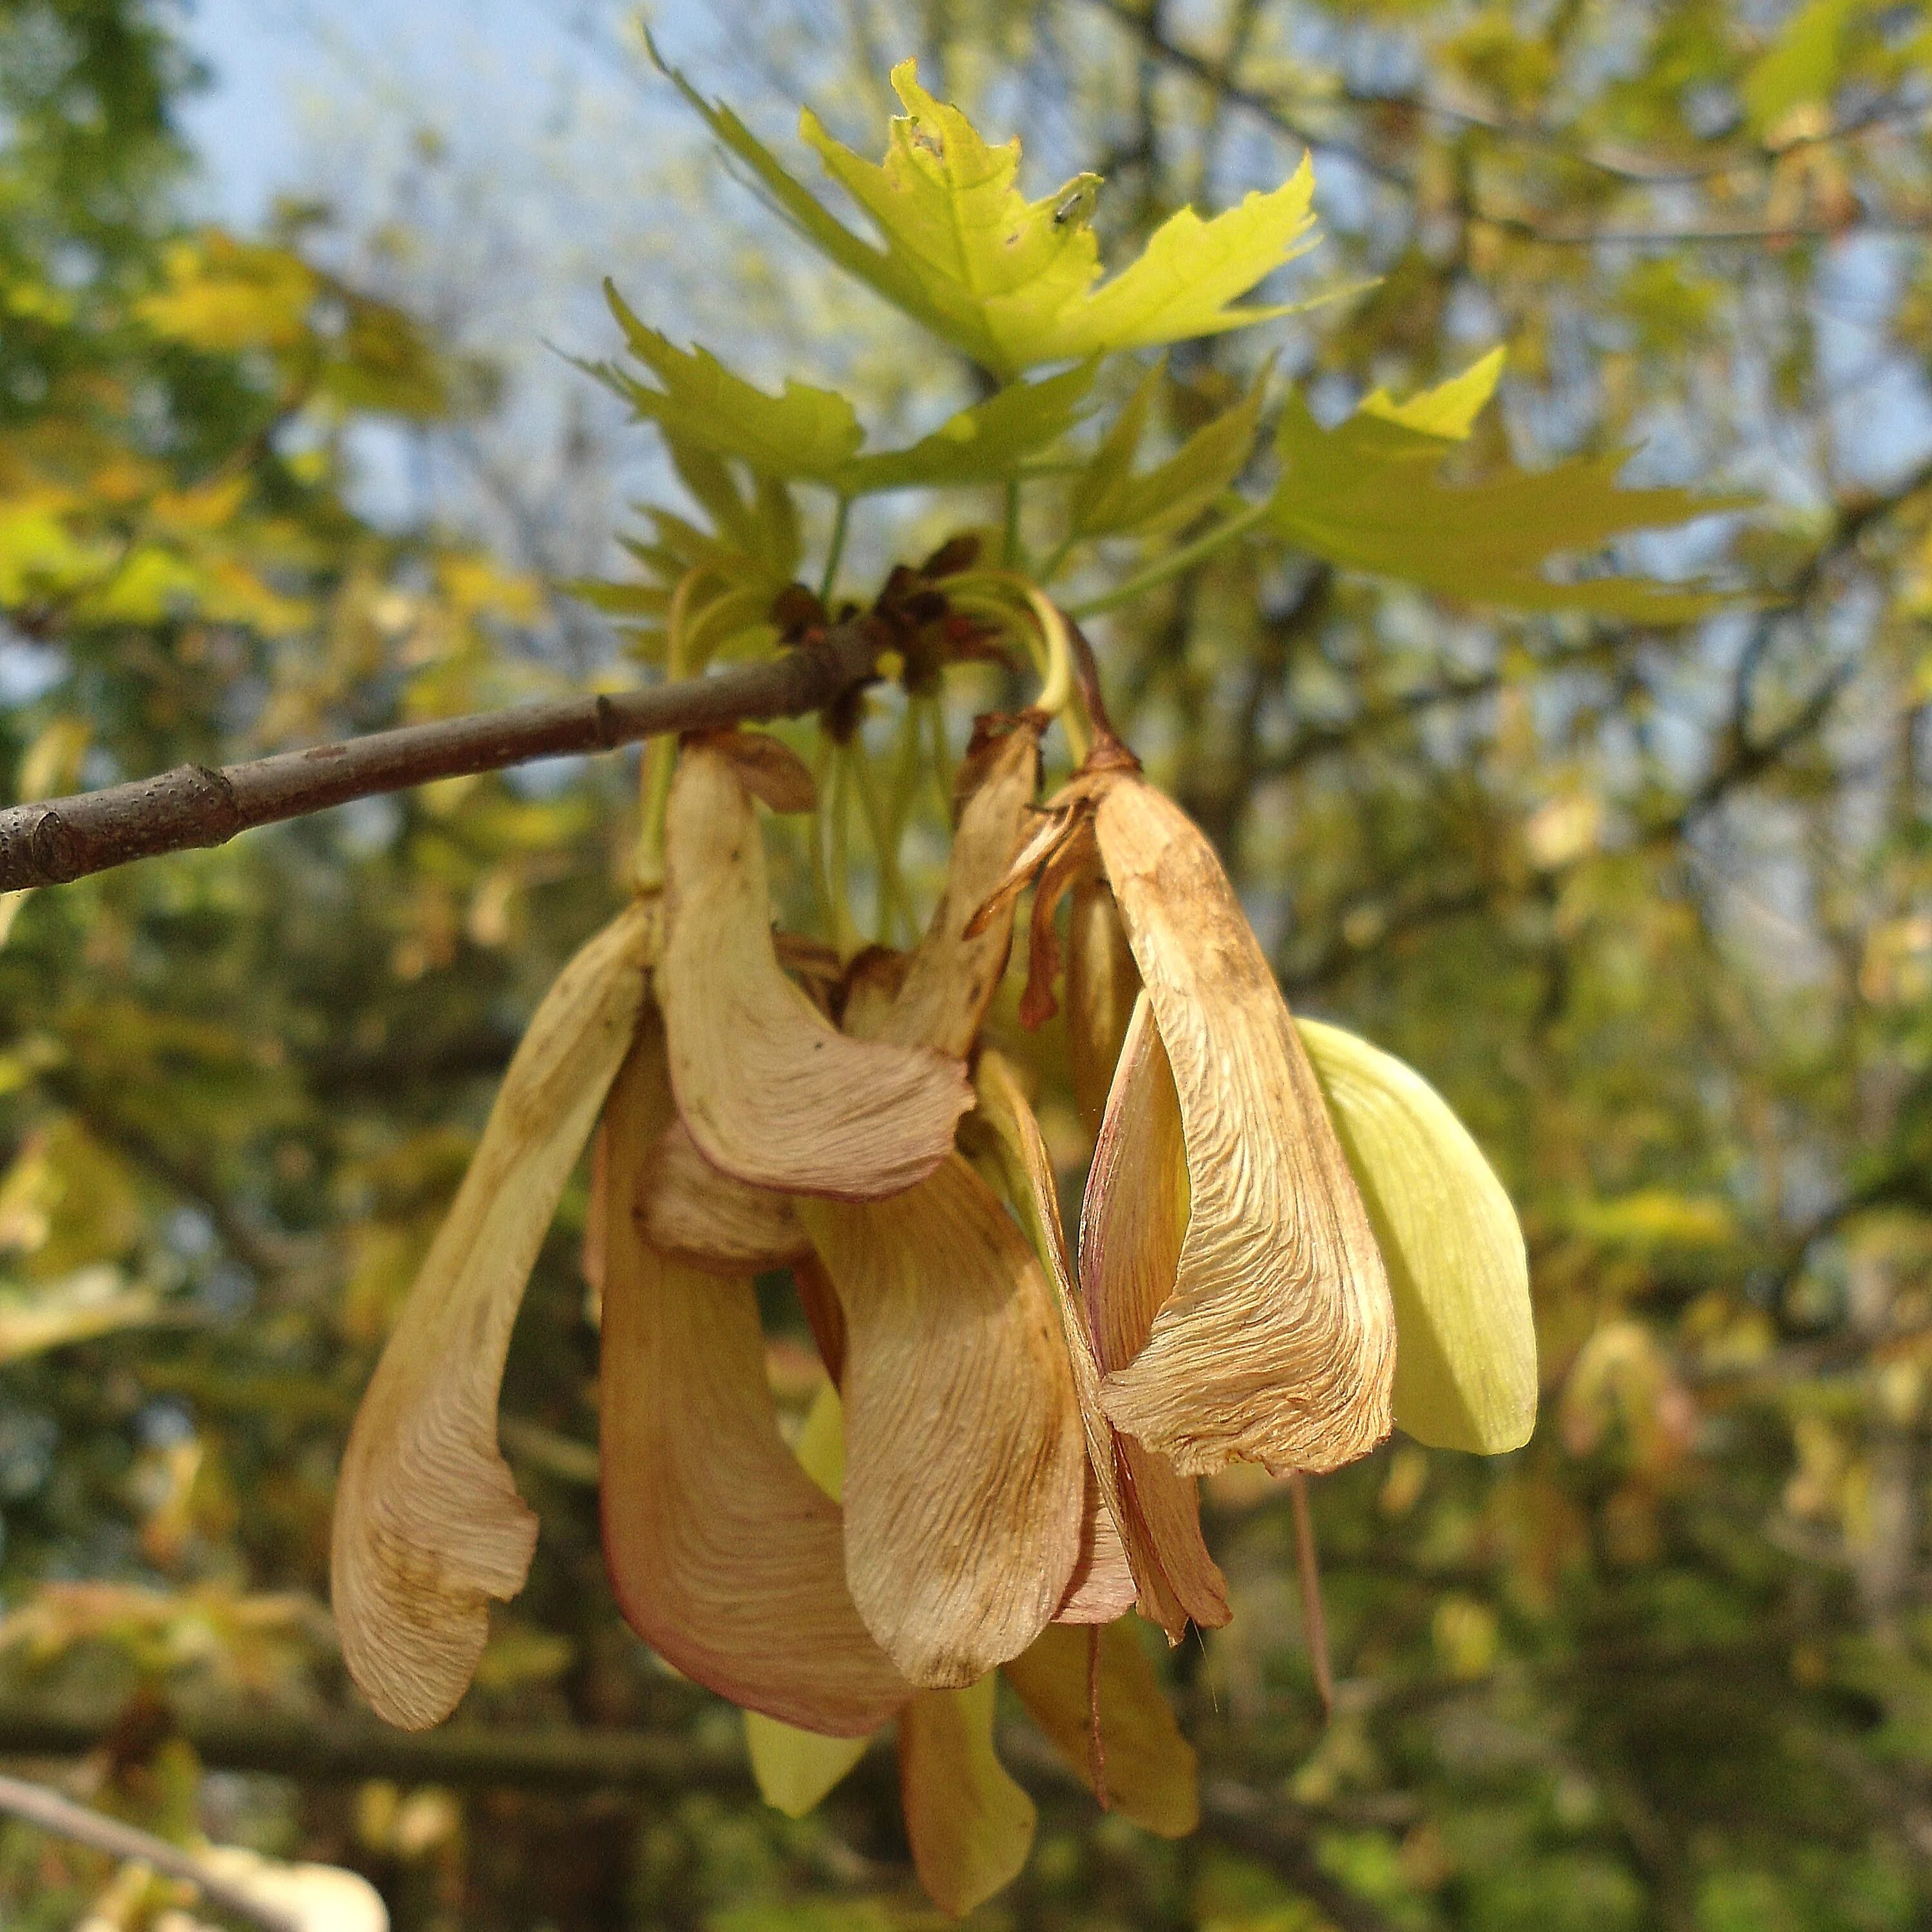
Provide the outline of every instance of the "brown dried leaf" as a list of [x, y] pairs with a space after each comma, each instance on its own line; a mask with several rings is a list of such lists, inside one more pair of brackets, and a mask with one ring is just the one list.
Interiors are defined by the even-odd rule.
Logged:
[[[1177, 1839], [1195, 1830], [1199, 1817], [1196, 1754], [1182, 1735], [1133, 1626], [1119, 1622], [1100, 1633], [1100, 1724], [1109, 1804], [1157, 1835]], [[1091, 1790], [1095, 1786], [1089, 1681], [1088, 1632], [1056, 1626], [1043, 1633], [1024, 1655], [1005, 1666], [1006, 1676], [1036, 1723]]]
[[[1144, 1344], [1155, 1318], [1172, 1293], [1190, 1215], [1189, 1179], [1178, 1094], [1144, 992], [1136, 999], [1091, 1164], [1081, 1227], [1080, 1279], [1102, 1376], [1132, 1361]], [[1144, 1520], [1168, 1586], [1186, 1614], [1203, 1628], [1218, 1628], [1230, 1618], [1224, 1580], [1201, 1537], [1196, 1479], [1179, 1474], [1166, 1457], [1124, 1434], [1118, 1438], [1130, 1506]]]
[[1052, 1620], [1058, 1624], [1083, 1625], [1112, 1622], [1135, 1606], [1139, 1594], [1121, 1535], [1102, 1496], [1090, 1462], [1086, 1476], [1079, 1551], [1068, 1588]]
[[788, 1196], [744, 1183], [710, 1165], [698, 1150], [681, 1120], [674, 1120], [637, 1177], [638, 1203], [645, 1238], [661, 1252], [709, 1273], [732, 1276], [752, 1275], [789, 1264], [809, 1246]]
[[1075, 821], [1078, 831], [1048, 856], [1035, 882], [1030, 922], [1027, 977], [1018, 1012], [1022, 1026], [1035, 1030], [1058, 1012], [1058, 1002], [1052, 986], [1060, 973], [1061, 953], [1055, 923], [1059, 904], [1081, 877], [1093, 871], [1096, 863], [1089, 821], [1083, 816]]
[[868, 1039], [881, 1038], [885, 1020], [904, 982], [910, 963], [910, 955], [881, 944], [867, 945], [854, 956], [844, 972], [837, 1010], [842, 1030], [854, 1037]]
[[797, 755], [779, 740], [766, 734], [740, 729], [727, 729], [705, 733], [692, 740], [728, 758], [744, 788], [776, 813], [806, 812], [816, 808], [816, 786], [809, 769]]
[[1066, 964], [1066, 1031], [1076, 1106], [1090, 1133], [1097, 1136], [1128, 1023], [1140, 988], [1139, 977], [1113, 896], [1104, 881], [1094, 875], [1077, 882], [1072, 892]]
[[1208, 1473], [1238, 1458], [1259, 1461], [1274, 1472], [1331, 1470], [1366, 1453], [1389, 1432], [1395, 1346], [1390, 1292], [1373, 1234], [1306, 1057], [1270, 968], [1207, 838], [1178, 806], [1136, 778], [1120, 776], [1100, 788], [1096, 824], [1101, 854], [1174, 1074], [1193, 1196], [1173, 1293], [1134, 1360], [1107, 1375], [1102, 1398], [1114, 1424], [1190, 1474]]
[[965, 931], [969, 938], [982, 932], [997, 917], [1010, 920], [1012, 905], [1054, 854], [1087, 831], [1085, 801], [1078, 799], [1069, 801], [1063, 793], [1060, 800], [1028, 814], [1023, 840], [1000, 879], [967, 922]]
[[[755, 1299], [748, 1281], [710, 1276], [655, 1252], [642, 1238], [634, 1216], [614, 1204], [608, 1226], [600, 1390], [604, 1538], [614, 1588], [632, 1627], [676, 1669], [741, 1706], [830, 1736], [862, 1736], [898, 1708], [910, 1689], [860, 1622], [845, 1586], [840, 1508], [803, 1470], [778, 1433]], [[672, 1112], [662, 1031], [650, 1016], [614, 1091], [608, 1114], [613, 1178], [634, 1174], [661, 1137]]]
[[537, 1529], [496, 1448], [496, 1406], [509, 1337], [532, 1266], [627, 1046], [642, 1002], [655, 908], [640, 903], [628, 910], [572, 958], [544, 998], [512, 1060], [478, 1146], [364, 1395], [343, 1457], [334, 1516], [332, 1599], [345, 1660], [356, 1682], [382, 1718], [404, 1728], [422, 1729], [446, 1717], [466, 1688], [488, 1636], [488, 1599], [512, 1597], [525, 1580]]
[[900, 1192], [930, 1173], [951, 1150], [955, 1121], [970, 1102], [970, 1089], [959, 1063], [927, 1049], [850, 1040], [834, 1030], [780, 968], [773, 949], [762, 841], [750, 800], [727, 758], [700, 743], [684, 752], [672, 789], [667, 837], [668, 896], [664, 958], [657, 979], [680, 1112], [697, 1147], [712, 1165], [754, 1185], [849, 1201], [878, 1198]]
[[957, 1918], [971, 1910], [1018, 1876], [1031, 1849], [1036, 1817], [1034, 1804], [1000, 1763], [992, 1742], [998, 1680], [989, 1675], [965, 1690], [919, 1692], [900, 1717], [898, 1748], [902, 1808], [916, 1869], [928, 1894], [943, 1910]]
[[1173, 1566], [1187, 1582], [1184, 1594], [1169, 1576], [1167, 1551], [1156, 1532], [1174, 1534], [1174, 1525], [1166, 1515], [1151, 1520], [1142, 1506], [1125, 1454], [1126, 1446], [1102, 1407], [1100, 1366], [1084, 1304], [1075, 1288], [1060, 1222], [1054, 1173], [1040, 1130], [1011, 1067], [998, 1053], [989, 1051], [982, 1054], [977, 1074], [981, 1118], [993, 1131], [1002, 1148], [1008, 1190], [1037, 1251], [1046, 1257], [1057, 1288], [1057, 1302], [1085, 1439], [1090, 1477], [1123, 1545], [1138, 1589], [1141, 1612], [1178, 1642], [1196, 1607], [1210, 1628], [1228, 1621], [1219, 1571], [1208, 1561], [1204, 1574], [1193, 1568], [1198, 1536], [1179, 1538]]
[[962, 1059], [970, 1052], [1006, 966], [1011, 940], [1012, 901], [969, 937], [966, 928], [1006, 873], [1038, 783], [1040, 730], [1030, 720], [1022, 722], [992, 747], [979, 784], [965, 804], [953, 839], [944, 890], [927, 932], [908, 962], [902, 983], [884, 1014], [848, 1007], [844, 1022], [848, 1032], [908, 1046], [922, 1045]]
[[1077, 1555], [1083, 1490], [1078, 1408], [1044, 1274], [1014, 1222], [972, 1167], [955, 1155], [920, 1186], [891, 1201], [863, 1207], [802, 1202], [800, 1214], [837, 1291], [848, 1326], [843, 1394], [847, 1439], [846, 1565], [854, 1600], [868, 1627], [908, 1678], [925, 1688], [961, 1688], [1026, 1647], [1059, 1605]]
[[842, 1386], [848, 1342], [844, 1315], [836, 1292], [816, 1253], [808, 1250], [793, 1263], [793, 1276], [802, 1309], [817, 1345], [823, 1365], [835, 1389]]

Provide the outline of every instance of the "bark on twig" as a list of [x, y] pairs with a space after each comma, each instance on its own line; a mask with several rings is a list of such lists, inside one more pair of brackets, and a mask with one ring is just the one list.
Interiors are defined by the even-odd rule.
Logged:
[[824, 708], [869, 677], [884, 641], [862, 619], [772, 661], [634, 692], [532, 705], [395, 729], [218, 769], [192, 765], [87, 794], [0, 810], [0, 892], [67, 882], [142, 857], [224, 843], [242, 831], [368, 796], [556, 756], [607, 750], [652, 736], [808, 713]]

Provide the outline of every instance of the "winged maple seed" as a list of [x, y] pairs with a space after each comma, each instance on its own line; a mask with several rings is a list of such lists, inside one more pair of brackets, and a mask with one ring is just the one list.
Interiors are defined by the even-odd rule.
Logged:
[[[810, 805], [810, 776], [776, 740], [738, 730], [687, 740], [669, 790], [663, 892], [649, 892], [571, 963], [538, 1010], [352, 1430], [336, 1508], [335, 1605], [350, 1671], [383, 1716], [410, 1726], [437, 1722], [461, 1697], [484, 1644], [488, 1602], [521, 1586], [536, 1530], [496, 1448], [493, 1420], [511, 1324], [546, 1227], [599, 1114], [585, 1264], [602, 1295], [602, 1507], [608, 1567], [626, 1619], [676, 1669], [741, 1706], [760, 1785], [782, 1809], [808, 1810], [895, 1720], [908, 1840], [926, 1889], [948, 1911], [964, 1912], [1013, 1876], [1032, 1842], [1034, 1808], [994, 1750], [996, 1671], [1097, 1794], [1156, 1832], [1184, 1832], [1196, 1816], [1194, 1762], [1124, 1616], [1135, 1607], [1169, 1636], [1228, 1622], [1228, 1588], [1202, 1535], [1196, 1478], [1240, 1456], [1281, 1472], [1332, 1468], [1372, 1448], [1396, 1418], [1426, 1440], [1495, 1449], [1522, 1439], [1535, 1400], [1521, 1246], [1508, 1204], [1467, 1136], [1418, 1076], [1348, 1034], [1292, 1022], [1207, 841], [1109, 740], [1042, 813], [1035, 812], [1042, 715], [982, 720], [964, 767], [945, 890], [910, 955], [871, 947], [845, 963], [773, 929], [759, 813]], [[1074, 1265], [1059, 1219], [1057, 1178], [1017, 1066], [980, 1039], [1027, 885], [1036, 886], [1024, 1016], [1036, 1020], [1065, 994], [1076, 1095], [1097, 1129]], [[802, 1439], [788, 1447], [768, 1379], [754, 1275], [788, 1268], [826, 1374]], [[1068, 892], [1074, 912], [1064, 970], [1052, 921]]]

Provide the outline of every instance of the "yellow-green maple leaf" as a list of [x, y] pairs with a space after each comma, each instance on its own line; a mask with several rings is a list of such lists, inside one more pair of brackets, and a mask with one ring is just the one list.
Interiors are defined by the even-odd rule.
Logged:
[[669, 436], [742, 460], [760, 474], [828, 479], [857, 451], [864, 435], [850, 402], [834, 392], [788, 380], [779, 396], [773, 397], [736, 375], [701, 347], [684, 351], [640, 321], [607, 283], [606, 297], [625, 334], [628, 350], [657, 378], [656, 387], [608, 364], [592, 365], [592, 372], [629, 401], [639, 416], [655, 421]]
[[1276, 190], [1250, 193], [1238, 207], [1206, 221], [1184, 208], [1156, 230], [1139, 260], [1102, 285], [1098, 244], [1088, 225], [1097, 177], [1078, 175], [1049, 196], [1029, 203], [1016, 189], [1020, 144], [988, 145], [960, 111], [925, 92], [909, 60], [893, 70], [892, 85], [908, 112], [893, 123], [884, 163], [867, 161], [832, 138], [808, 110], [801, 116], [800, 135], [871, 220], [880, 238], [875, 246], [833, 216], [728, 109], [704, 99], [680, 74], [665, 70], [727, 149], [748, 166], [782, 213], [830, 259], [1003, 378], [1045, 363], [1217, 334], [1292, 312], [1294, 305], [1236, 306], [1262, 280], [1312, 245], [1312, 172], [1307, 161]]
[[[1729, 599], [1705, 585], [1668, 584], [1619, 575], [1559, 583], [1544, 574], [1552, 559], [1595, 550], [1615, 536], [1749, 506], [1748, 496], [1701, 496], [1677, 488], [1621, 489], [1616, 482], [1628, 452], [1574, 460], [1539, 473], [1510, 466], [1475, 484], [1453, 484], [1441, 479], [1440, 466], [1468, 428], [1500, 366], [1491, 357], [1452, 382], [1399, 405], [1378, 394], [1330, 430], [1321, 428], [1298, 396], [1289, 398], [1276, 437], [1284, 473], [1268, 508], [1267, 526], [1296, 548], [1344, 567], [1411, 581], [1466, 602], [1525, 610], [1578, 610], [1658, 623], [1680, 623], [1706, 614]], [[1418, 423], [1433, 423], [1450, 434], [1431, 434]]]
[[958, 412], [926, 436], [905, 449], [860, 454], [845, 464], [832, 481], [843, 494], [855, 496], [904, 488], [956, 486], [1004, 482], [1014, 475], [1021, 460], [1054, 442], [1072, 427], [1094, 376], [1095, 364], [1090, 362], [1038, 382], [1010, 383], [984, 401]]
[[847, 497], [912, 487], [963, 486], [1006, 481], [1022, 459], [1056, 440], [1072, 426], [1095, 373], [1091, 361], [1036, 382], [1012, 382], [983, 401], [957, 412], [928, 435], [904, 449], [861, 452], [863, 433], [850, 403], [838, 393], [789, 380], [777, 396], [757, 388], [700, 348], [685, 351], [639, 321], [613, 290], [606, 290], [632, 352], [657, 379], [653, 386], [608, 364], [584, 365], [659, 427], [674, 448], [740, 460], [760, 477], [814, 481]]
[[1069, 535], [1078, 540], [1103, 536], [1152, 536], [1180, 528], [1211, 506], [1241, 473], [1253, 450], [1268, 374], [1265, 369], [1241, 400], [1195, 430], [1172, 454], [1143, 473], [1132, 470], [1154, 398], [1165, 377], [1164, 368], [1156, 368], [1143, 381], [1071, 485], [1068, 499]]

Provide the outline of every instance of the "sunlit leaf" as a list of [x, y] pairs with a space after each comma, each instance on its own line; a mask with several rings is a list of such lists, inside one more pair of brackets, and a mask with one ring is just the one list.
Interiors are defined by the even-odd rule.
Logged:
[[1504, 364], [1506, 351], [1499, 345], [1472, 364], [1460, 375], [1399, 402], [1380, 388], [1362, 400], [1360, 411], [1430, 436], [1455, 441], [1467, 438], [1476, 418], [1492, 398]]
[[858, 451], [863, 435], [850, 403], [834, 393], [788, 380], [779, 396], [772, 396], [731, 373], [706, 350], [680, 350], [663, 334], [644, 326], [608, 284], [606, 298], [624, 331], [628, 349], [657, 380], [654, 388], [607, 364], [596, 372], [644, 417], [657, 422], [667, 434], [703, 448], [740, 458], [764, 475], [828, 479]]
[[1398, 1339], [1394, 1399], [1396, 1424], [1428, 1444], [1492, 1454], [1516, 1448], [1528, 1438], [1536, 1414], [1538, 1384], [1535, 1336], [1523, 1240], [1508, 1196], [1466, 1130], [1429, 1084], [1406, 1064], [1340, 1028], [1306, 1019], [1298, 1022], [1381, 1246], [1394, 1303]]
[[1096, 365], [1088, 361], [1066, 372], [1031, 383], [1011, 382], [986, 400], [957, 412], [928, 435], [904, 450], [856, 455], [829, 480], [844, 494], [855, 496], [910, 487], [959, 486], [1000, 482], [1014, 473], [1021, 460], [1051, 446], [1075, 424], [1080, 405], [1092, 384]]
[[998, 1678], [989, 1674], [967, 1689], [918, 1693], [899, 1720], [900, 1786], [907, 1834], [921, 1882], [936, 1904], [956, 1917], [971, 1910], [1017, 1876], [1032, 1846], [1036, 1814], [1033, 1802], [1000, 1765], [993, 1742]]
[[[1560, 583], [1544, 574], [1550, 560], [1594, 550], [1616, 536], [1748, 506], [1755, 500], [1666, 488], [1622, 489], [1616, 484], [1624, 454], [1576, 459], [1534, 475], [1512, 468], [1474, 484], [1445, 484], [1437, 473], [1455, 440], [1412, 426], [1419, 419], [1461, 425], [1473, 388], [1445, 402], [1440, 390], [1375, 411], [1364, 406], [1331, 430], [1321, 429], [1299, 396], [1288, 399], [1276, 438], [1284, 474], [1270, 502], [1266, 526], [1295, 548], [1347, 568], [1412, 581], [1460, 601], [1526, 610], [1580, 610], [1660, 624], [1689, 621], [1723, 605], [1726, 595], [1698, 584], [1678, 585], [1622, 576]], [[1456, 392], [1485, 367], [1480, 364], [1444, 388]]]
[[926, 93], [908, 61], [894, 70], [892, 83], [907, 114], [893, 122], [884, 164], [868, 162], [833, 139], [808, 110], [801, 116], [801, 136], [873, 222], [881, 242], [868, 243], [830, 214], [729, 110], [706, 100], [678, 74], [670, 76], [727, 149], [746, 164], [783, 214], [827, 256], [989, 370], [1007, 377], [1038, 364], [1167, 343], [1240, 328], [1292, 312], [1289, 308], [1237, 306], [1260, 281], [1311, 246], [1312, 176], [1308, 164], [1273, 192], [1251, 192], [1238, 207], [1207, 221], [1184, 208], [1156, 230], [1138, 260], [1096, 288], [1101, 271], [1097, 242], [1089, 225], [1096, 179], [1083, 174], [1030, 204], [1018, 193], [1018, 142], [991, 148], [959, 111]]
[[[597, 376], [663, 432], [675, 452], [694, 450], [741, 460], [761, 477], [812, 481], [850, 497], [912, 487], [963, 486], [1004, 480], [1022, 460], [1056, 441], [1072, 426], [1094, 372], [1090, 362], [1035, 383], [1016, 382], [957, 412], [926, 437], [903, 449], [860, 452], [864, 435], [850, 403], [837, 393], [789, 380], [776, 396], [737, 376], [702, 347], [684, 351], [638, 320], [613, 289], [606, 289], [610, 306], [625, 331], [628, 348], [656, 380], [645, 383], [611, 364], [590, 364]], [[687, 456], [680, 470], [717, 520], [722, 534], [748, 550], [748, 533], [710, 478], [695, 477]]]
[[1194, 431], [1172, 456], [1138, 475], [1131, 468], [1155, 397], [1164, 383], [1164, 369], [1156, 369], [1140, 385], [1070, 490], [1069, 535], [1082, 538], [1106, 536], [1153, 536], [1184, 526], [1212, 505], [1242, 472], [1252, 453], [1268, 374], [1264, 370], [1240, 400]]
[[1846, 28], [1869, 6], [1870, 0], [1808, 0], [1787, 16], [1772, 43], [1745, 72], [1742, 90], [1754, 130], [1762, 135], [1772, 132], [1796, 109], [1812, 104], [1828, 104], [1838, 83]]
[[166, 255], [166, 284], [134, 304], [136, 315], [155, 332], [203, 351], [289, 349], [301, 341], [308, 331], [309, 312], [322, 290], [322, 282], [314, 270], [286, 249], [241, 241], [215, 230], [173, 245]]
[[[1196, 1752], [1183, 1736], [1132, 1622], [1126, 1619], [1099, 1630], [1099, 1752], [1111, 1805], [1158, 1835], [1178, 1838], [1195, 1830], [1199, 1815]], [[1048, 1629], [1027, 1652], [1005, 1666], [1005, 1674], [1030, 1715], [1090, 1790], [1096, 1787], [1094, 1718], [1089, 1697], [1090, 1646], [1096, 1634], [1067, 1625]]]

